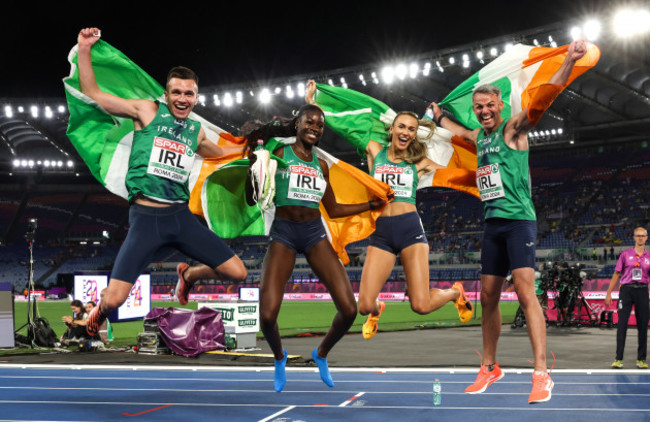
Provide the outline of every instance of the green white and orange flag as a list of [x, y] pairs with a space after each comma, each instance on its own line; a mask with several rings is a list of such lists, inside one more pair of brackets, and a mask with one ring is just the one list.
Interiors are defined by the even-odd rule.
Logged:
[[[245, 198], [245, 183], [249, 165], [247, 159], [241, 159], [228, 164], [213, 172], [204, 184], [201, 195], [202, 205], [206, 219], [211, 229], [224, 238], [232, 238], [242, 236], [268, 234], [273, 220], [275, 207], [263, 210], [247, 205]], [[339, 160], [321, 149], [314, 147], [315, 154], [327, 163], [329, 170], [329, 182], [338, 203], [345, 204], [365, 203], [377, 197], [386, 200], [391, 190], [389, 186], [349, 164]], [[382, 212], [382, 208], [343, 218], [331, 219], [321, 202], [320, 211], [329, 239], [335, 251], [344, 264], [350, 263], [345, 248], [347, 244], [366, 238], [375, 230], [375, 222]], [[272, 138], [264, 147], [272, 151], [282, 146], [295, 142], [295, 138]], [[225, 214], [231, 215], [227, 222], [222, 218]]]
[[[537, 113], [529, 113], [530, 122], [536, 123], [557, 95], [576, 78], [596, 65], [600, 57], [600, 49], [595, 44], [586, 42], [587, 52], [584, 57], [577, 61], [566, 85], [555, 90], [548, 82], [561, 66], [567, 55], [568, 45], [554, 48], [548, 47], [539, 47], [517, 44], [473, 75], [455, 89], [443, 100], [438, 104], [452, 112], [459, 122], [471, 129], [479, 128], [480, 124], [472, 110], [472, 94], [475, 88], [484, 84], [493, 84], [501, 89], [504, 108], [501, 114], [505, 120], [527, 108], [537, 110]], [[548, 90], [550, 95], [546, 95]]]
[[[370, 140], [385, 145], [389, 127], [397, 113], [384, 103], [365, 94], [350, 89], [318, 84], [314, 100], [324, 111], [327, 126], [356, 147], [359, 153], [363, 154]], [[437, 163], [447, 167], [425, 175], [420, 180], [418, 189], [434, 186], [451, 188], [479, 197], [475, 181], [475, 173], [477, 164], [475, 147], [443, 128], [438, 127], [430, 138], [426, 141], [428, 149], [428, 158]], [[418, 136], [423, 139], [429, 136], [429, 128], [419, 127]]]
[[[219, 158], [202, 158], [197, 155], [189, 179], [191, 195], [189, 204], [192, 212], [205, 217], [214, 231], [222, 237], [227, 238], [249, 235], [267, 235], [274, 214], [273, 209], [263, 212], [254, 207], [247, 207], [242, 194], [249, 162], [243, 158], [244, 138], [231, 135], [193, 112], [191, 118], [200, 121], [208, 138], [219, 145], [226, 153]], [[110, 115], [80, 90], [77, 65], [77, 46], [71, 50], [68, 58], [71, 65], [70, 75], [63, 80], [70, 114], [67, 135], [94, 176], [112, 193], [127, 199], [125, 180], [133, 137], [134, 126], [132, 120]], [[164, 88], [121, 52], [100, 39], [92, 48], [93, 67], [98, 85], [103, 91], [128, 99], [148, 99], [154, 101], [164, 101]], [[320, 151], [319, 156], [327, 161], [332, 175], [330, 181], [340, 194], [336, 199], [341, 203], [361, 203], [377, 197], [386, 198], [390, 189], [362, 172]], [[332, 244], [343, 261], [348, 262], [344, 248], [346, 244], [365, 238], [374, 230], [374, 222], [382, 210], [375, 210], [356, 216], [333, 220], [325, 218]], [[268, 149], [279, 144], [269, 143]]]
[[[70, 116], [67, 132], [68, 137], [96, 179], [111, 192], [126, 199], [127, 195], [125, 180], [133, 137], [134, 125], [131, 119], [112, 116], [102, 109], [97, 103], [81, 92], [79, 82], [77, 63], [77, 45], [70, 52], [68, 57], [71, 67], [70, 75], [63, 79]], [[93, 67], [98, 85], [103, 91], [127, 99], [148, 99], [154, 101], [164, 101], [164, 88], [121, 52], [100, 39], [92, 48]], [[216, 159], [204, 159], [197, 155], [189, 179], [189, 187], [193, 195], [190, 201], [190, 207], [195, 214], [202, 215], [200, 200], [201, 185], [206, 176], [225, 163], [242, 157], [242, 152], [245, 142], [243, 138], [235, 137], [192, 112], [191, 118], [200, 121], [207, 137], [224, 149], [225, 155]]]

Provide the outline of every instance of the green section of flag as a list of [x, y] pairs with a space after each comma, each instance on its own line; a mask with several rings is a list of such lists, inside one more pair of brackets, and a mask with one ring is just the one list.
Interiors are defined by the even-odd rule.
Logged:
[[[134, 128], [132, 119], [111, 116], [107, 113], [92, 100], [80, 92], [77, 59], [77, 51], [76, 46], [70, 53], [71, 75], [63, 79], [70, 116], [67, 135], [92, 173], [102, 184], [106, 185], [106, 181], [117, 146], [123, 139], [132, 135]], [[156, 100], [163, 95], [164, 89], [151, 77], [122, 53], [104, 41], [100, 40], [92, 47], [92, 62], [98, 86], [103, 91], [127, 99], [145, 99]], [[119, 168], [127, 164], [120, 163]]]
[[[479, 71], [462, 83], [443, 99], [439, 104], [451, 112], [459, 122], [468, 128], [473, 129], [479, 128], [480, 124], [472, 109], [472, 97], [474, 89], [483, 83], [479, 78]], [[501, 89], [504, 106], [501, 116], [506, 120], [511, 117], [511, 107], [510, 103], [511, 85], [509, 78], [505, 76], [490, 83]]]
[[247, 205], [245, 195], [245, 186], [249, 163], [248, 159], [241, 159], [228, 164], [217, 170], [209, 176], [204, 184], [202, 196], [204, 213], [212, 230], [222, 238], [235, 238], [240, 236], [259, 235], [264, 235], [266, 227], [265, 220], [265, 213], [256, 207]]
[[382, 116], [394, 114], [392, 110], [384, 103], [359, 92], [345, 88], [331, 86], [323, 84], [317, 84], [316, 102], [325, 112], [326, 123], [329, 128], [356, 147], [359, 153], [363, 154], [370, 140], [385, 144], [389, 124], [382, 122]]

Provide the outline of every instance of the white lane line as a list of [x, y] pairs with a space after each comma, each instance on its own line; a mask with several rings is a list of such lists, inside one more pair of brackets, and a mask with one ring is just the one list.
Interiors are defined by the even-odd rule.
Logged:
[[364, 395], [366, 393], [364, 392], [360, 392], [358, 393], [349, 399], [339, 405], [339, 407], [344, 407], [346, 406], [358, 398]]
[[269, 416], [266, 418], [260, 420], [257, 422], [266, 422], [270, 420], [295, 408], [297, 406], [290, 406], [286, 408]]

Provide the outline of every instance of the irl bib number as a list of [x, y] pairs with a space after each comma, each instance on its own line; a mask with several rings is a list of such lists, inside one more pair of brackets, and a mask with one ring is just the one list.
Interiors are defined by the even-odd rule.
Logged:
[[476, 182], [482, 201], [486, 201], [498, 198], [505, 198], [505, 193], [500, 171], [499, 164], [492, 164], [487, 166], [481, 167], [476, 170]]
[[189, 148], [186, 144], [179, 142], [155, 136], [148, 167], [147, 173], [175, 181], [183, 184], [187, 181], [194, 159], [194, 151]]

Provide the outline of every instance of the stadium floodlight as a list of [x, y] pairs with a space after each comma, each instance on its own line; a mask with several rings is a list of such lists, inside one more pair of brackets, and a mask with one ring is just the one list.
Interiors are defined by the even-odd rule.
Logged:
[[24, 113], [24, 108], [23, 106], [19, 106], [18, 108], [18, 112], [20, 113]]
[[228, 92], [227, 91], [224, 95], [223, 104], [227, 107], [231, 107], [233, 104], [233, 99], [232, 95]]
[[394, 68], [390, 66], [386, 66], [382, 69], [381, 73], [383, 82], [387, 84], [391, 84], [393, 81], [395, 74]]
[[46, 167], [49, 167], [50, 165], [50, 161], [48, 160], [44, 160], [43, 164], [45, 168]]
[[463, 61], [462, 67], [464, 68], [468, 68], [470, 64], [469, 61]]
[[484, 56], [484, 55], [483, 51], [480, 51], [480, 50], [476, 52], [476, 58], [480, 60], [482, 60]]
[[328, 83], [330, 86], [334, 86], [333, 80], [332, 79], [328, 79]]
[[365, 79], [364, 80], [364, 76], [363, 74], [359, 74], [358, 76], [360, 81], [364, 81]]
[[49, 119], [51, 119], [53, 117], [53, 113], [50, 107], [48, 106], [46, 106], [45, 111], [45, 117]]
[[411, 79], [412, 79], [416, 78], [418, 73], [419, 73], [419, 67], [417, 63], [411, 63], [409, 66], [409, 75]]
[[557, 43], [554, 41], [553, 40], [550, 44], [551, 47], [556, 48], [557, 48]]
[[301, 82], [297, 84], [297, 90], [298, 94], [300, 97], [304, 97], [305, 93], [305, 84], [302, 82]]
[[563, 134], [563, 129], [561, 128], [558, 129], [558, 134], [561, 135]]
[[614, 31], [619, 37], [626, 38], [642, 34], [650, 30], [650, 12], [645, 9], [639, 9], [635, 10], [631, 9], [622, 9], [615, 14], [613, 24]]
[[271, 102], [271, 93], [269, 89], [267, 88], [263, 88], [260, 93], [259, 96], [259, 101], [264, 104], [267, 104]]
[[59, 160], [58, 162], [57, 160], [57, 167], [61, 167], [63, 166], [63, 162]]
[[23, 159], [22, 161], [21, 159], [21, 167], [27, 167], [27, 160]]
[[206, 100], [206, 96], [204, 95], [199, 95], [199, 101], [201, 104], [201, 105], [205, 106]]
[[32, 117], [37, 118], [38, 118], [39, 112], [38, 107], [34, 105], [30, 107], [30, 110]]
[[490, 54], [492, 57], [496, 57], [498, 54], [498, 49], [496, 47], [492, 47], [490, 50]]
[[287, 85], [285, 90], [285, 94], [288, 99], [290, 99], [294, 98], [295, 94], [291, 86], [289, 85]]
[[219, 98], [218, 94], [214, 94], [213, 97], [213, 101], [215, 106], [220, 106], [221, 104], [221, 102]]
[[35, 163], [34, 160], [28, 160], [28, 165], [30, 168], [34, 167]]
[[60, 113], [64, 113], [65, 111], [65, 107], [63, 105], [59, 105], [57, 109], [58, 112]]
[[595, 19], [588, 19], [583, 26], [583, 30], [585, 38], [590, 41], [596, 41], [600, 34], [601, 29], [601, 25], [599, 21]]
[[533, 39], [533, 43], [535, 46], [539, 46], [539, 41], [537, 39]]
[[455, 63], [455, 59], [453, 56], [448, 59], [449, 64], [453, 64], [452, 65]]
[[396, 66], [395, 70], [395, 74], [400, 80], [404, 80], [408, 72], [408, 69], [406, 65], [402, 63], [401, 63]]
[[74, 164], [72, 160], [68, 160], [67, 163], [67, 167], [69, 167], [69, 168], [73, 167]]
[[582, 28], [578, 27], [579, 26], [575, 26], [570, 29], [570, 35], [572, 40], [576, 40], [582, 37]]
[[551, 132], [552, 135], [556, 135], [557, 132], [556, 129], [552, 129]]
[[242, 104], [243, 102], [243, 93], [241, 91], [237, 91], [235, 95], [235, 100], [237, 104]]
[[282, 88], [278, 87], [276, 87], [274, 91], [276, 95], [281, 93], [282, 92]]
[[12, 163], [14, 167], [19, 167], [20, 165], [20, 160], [18, 159], [14, 159]]
[[11, 106], [7, 105], [6, 105], [4, 109], [5, 111], [5, 116], [8, 118], [12, 118], [13, 116], [13, 111]]

